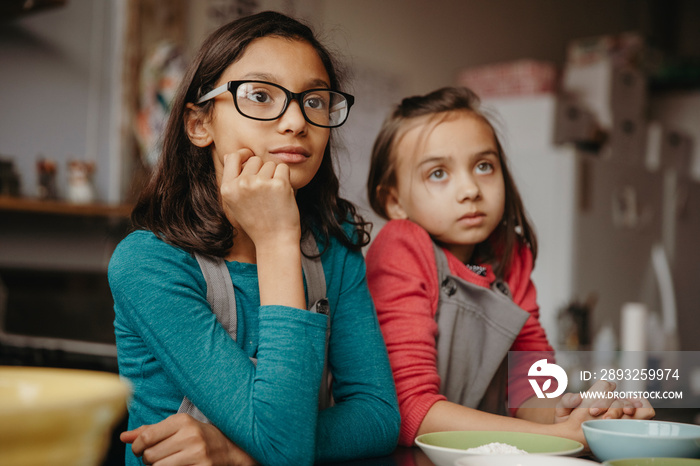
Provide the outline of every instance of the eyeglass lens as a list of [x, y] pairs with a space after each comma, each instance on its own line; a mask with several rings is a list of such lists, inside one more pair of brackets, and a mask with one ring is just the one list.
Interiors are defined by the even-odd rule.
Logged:
[[[245, 116], [257, 119], [270, 120], [280, 117], [285, 109], [287, 101], [287, 95], [284, 89], [269, 83], [253, 82], [240, 83], [235, 93], [236, 104], [239, 111]], [[302, 93], [302, 111], [308, 120], [314, 124], [326, 127], [332, 127], [341, 125], [347, 117], [348, 111], [347, 99], [342, 94], [328, 90], [313, 90]]]

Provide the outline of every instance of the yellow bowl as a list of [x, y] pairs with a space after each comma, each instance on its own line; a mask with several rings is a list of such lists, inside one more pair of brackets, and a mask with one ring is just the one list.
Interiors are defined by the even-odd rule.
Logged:
[[125, 414], [127, 402], [131, 392], [130, 386], [115, 374], [82, 370], [1, 366], [0, 371], [0, 464], [17, 466], [30, 465], [49, 465], [92, 466], [100, 464], [109, 446], [111, 432]]

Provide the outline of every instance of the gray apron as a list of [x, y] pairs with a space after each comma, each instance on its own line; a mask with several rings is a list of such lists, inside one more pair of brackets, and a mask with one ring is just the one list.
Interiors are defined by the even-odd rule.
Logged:
[[491, 289], [478, 286], [451, 274], [444, 251], [433, 242], [434, 246], [440, 291], [436, 319], [438, 327], [437, 346], [437, 368], [441, 380], [440, 391], [450, 402], [496, 414], [506, 414], [507, 354], [530, 314], [517, 306], [512, 300], [506, 283], [500, 280], [495, 281]]
[[[328, 369], [328, 342], [330, 335], [330, 309], [326, 294], [326, 282], [321, 260], [318, 256], [318, 247], [312, 234], [307, 234], [301, 243], [303, 252], [315, 257], [309, 258], [302, 254], [302, 266], [306, 281], [309, 307], [309, 311], [328, 315], [328, 324], [326, 332], [326, 345], [323, 374], [319, 391], [319, 410], [325, 409], [333, 404], [331, 391], [332, 377]], [[194, 254], [202, 270], [207, 286], [207, 298], [218, 321], [235, 341], [237, 337], [237, 310], [234, 289], [229, 270], [223, 258]], [[177, 412], [189, 414], [200, 422], [209, 422], [205, 415], [185, 396]], [[256, 364], [258, 359], [250, 357], [251, 361]]]

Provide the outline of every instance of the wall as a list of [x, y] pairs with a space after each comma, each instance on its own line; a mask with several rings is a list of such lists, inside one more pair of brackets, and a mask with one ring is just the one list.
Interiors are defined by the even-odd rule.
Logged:
[[403, 91], [409, 94], [426, 92], [437, 87], [453, 83], [456, 72], [464, 67], [528, 57], [562, 63], [567, 42], [571, 39], [639, 28], [643, 2], [624, 0], [590, 0], [585, 2], [548, 0], [432, 1], [428, 7], [423, 0], [386, 1], [378, 2], [371, 0], [335, 0], [324, 4], [324, 29], [332, 32], [340, 46], [345, 47], [355, 63], [391, 70], [402, 77]]
[[118, 36], [122, 3], [110, 1], [71, 0], [63, 7], [0, 23], [0, 61], [2, 68], [0, 79], [0, 101], [3, 109], [0, 119], [0, 156], [14, 159], [21, 177], [22, 193], [28, 196], [37, 195], [35, 163], [40, 156], [52, 159], [58, 163], [57, 181], [60, 195], [66, 195], [66, 162], [71, 159], [90, 160], [96, 163], [95, 183], [100, 200], [118, 202], [120, 194], [119, 100], [121, 83]]

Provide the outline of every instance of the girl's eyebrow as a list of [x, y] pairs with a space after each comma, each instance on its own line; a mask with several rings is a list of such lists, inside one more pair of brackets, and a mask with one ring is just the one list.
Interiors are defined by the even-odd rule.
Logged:
[[485, 156], [491, 155], [498, 158], [498, 151], [494, 149], [486, 149], [473, 155], [474, 157]]
[[[273, 75], [268, 74], [266, 73], [253, 72], [245, 74], [242, 78], [242, 80], [248, 80], [246, 79], [273, 82], [271, 83], [279, 84], [280, 80]], [[311, 79], [311, 80], [307, 82], [307, 89], [317, 88], [330, 89], [330, 84], [321, 78]]]
[[420, 167], [424, 165], [435, 164], [443, 164], [450, 160], [452, 158], [449, 156], [429, 156], [429, 157], [422, 160], [418, 163], [418, 167]]
[[[447, 156], [433, 155], [434, 156], [429, 156], [418, 163], [418, 168], [424, 165], [437, 163], [438, 164], [443, 164], [448, 162], [452, 160], [452, 156], [446, 155]], [[469, 155], [469, 159], [477, 158], [490, 155], [498, 158], [498, 152], [493, 149], [486, 149]]]
[[311, 81], [310, 81], [309, 85], [313, 88], [317, 88], [330, 89], [331, 85], [324, 80], [322, 79], [315, 79]]

